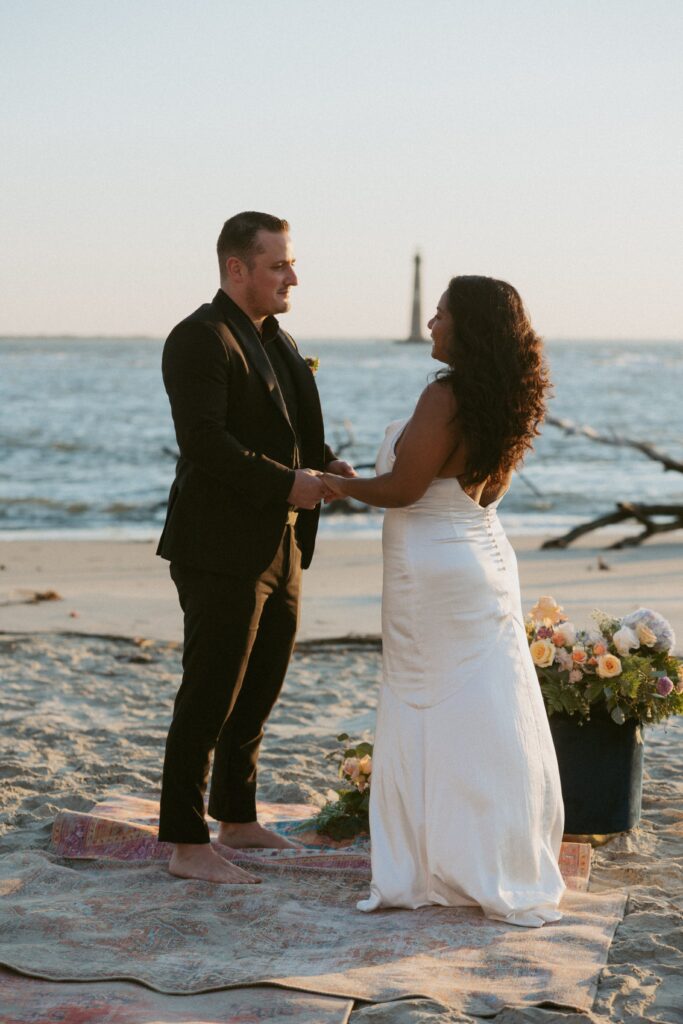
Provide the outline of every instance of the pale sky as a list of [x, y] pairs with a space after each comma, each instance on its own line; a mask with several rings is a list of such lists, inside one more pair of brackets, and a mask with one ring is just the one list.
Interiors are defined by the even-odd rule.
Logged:
[[413, 252], [422, 250], [425, 321], [451, 275], [474, 272], [508, 279], [520, 290], [538, 330], [549, 338], [683, 338], [683, 76], [683, 1], [657, 0], [236, 0], [0, 0], [0, 290], [0, 334], [166, 334], [174, 323], [213, 295], [218, 285], [214, 243], [224, 219], [243, 209], [265, 210], [290, 220], [301, 282], [284, 325], [299, 337], [403, 337], [408, 331]]

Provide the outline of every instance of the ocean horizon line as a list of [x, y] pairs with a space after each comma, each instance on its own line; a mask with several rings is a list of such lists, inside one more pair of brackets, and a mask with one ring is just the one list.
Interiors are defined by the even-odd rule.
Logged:
[[[48, 334], [22, 333], [0, 333], [0, 343], [11, 342], [53, 341], [57, 342], [72, 341], [113, 342], [120, 341], [135, 341], [161, 343], [165, 340], [165, 336], [133, 333], [128, 334], [58, 333], [53, 332]], [[543, 338], [546, 344], [615, 344], [636, 345], [640, 344], [655, 345], [683, 345], [683, 337], [677, 338], [647, 337], [591, 336], [586, 335], [578, 337], [564, 336], [551, 336]], [[332, 335], [318, 336], [297, 335], [297, 341], [303, 344], [383, 344], [388, 343], [409, 344], [417, 346], [430, 344], [429, 339], [422, 342], [408, 342], [404, 339], [387, 336], [349, 336], [345, 337]]]

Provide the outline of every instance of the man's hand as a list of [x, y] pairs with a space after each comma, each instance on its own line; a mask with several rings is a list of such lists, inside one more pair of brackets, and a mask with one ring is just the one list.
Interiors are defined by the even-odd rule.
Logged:
[[322, 478], [325, 485], [326, 491], [324, 498], [325, 502], [328, 503], [339, 499], [345, 496], [344, 491], [339, 488], [340, 478], [352, 478], [357, 476], [355, 469], [346, 461], [337, 459], [332, 461], [327, 464]]
[[327, 491], [322, 482], [321, 474], [311, 469], [296, 469], [295, 474], [295, 480], [287, 499], [289, 503], [298, 508], [309, 509], [314, 509], [326, 495]]
[[348, 477], [356, 477], [357, 474], [354, 468], [347, 462], [343, 460], [333, 460], [326, 465], [325, 472], [339, 476]]

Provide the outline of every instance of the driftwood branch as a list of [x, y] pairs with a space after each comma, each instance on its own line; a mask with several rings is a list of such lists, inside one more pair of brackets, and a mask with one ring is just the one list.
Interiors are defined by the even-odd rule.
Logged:
[[674, 471], [683, 473], [683, 462], [674, 459], [666, 453], [662, 452], [649, 442], [626, 437], [622, 437], [616, 434], [602, 434], [590, 426], [579, 426], [570, 420], [547, 416], [546, 422], [561, 429], [566, 435], [580, 435], [598, 443], [621, 447], [627, 447], [639, 451], [648, 458], [661, 464], [665, 471]]
[[[683, 505], [644, 505], [621, 501], [617, 506], [617, 510], [576, 527], [560, 537], [553, 538], [543, 543], [542, 548], [565, 548], [573, 541], [585, 534], [599, 528], [634, 519], [645, 527], [642, 532], [615, 542], [609, 547], [616, 549], [638, 545], [651, 536], [683, 528]], [[655, 517], [667, 516], [667, 521], [655, 521]]]
[[[600, 528], [633, 519], [644, 527], [641, 532], [613, 543], [611, 547], [615, 549], [638, 545], [653, 535], [683, 529], [683, 505], [645, 504], [634, 502], [619, 502], [615, 511], [580, 525], [560, 537], [546, 541], [541, 547], [563, 549], [579, 537]], [[567, 435], [580, 435], [598, 443], [634, 449], [652, 460], [660, 463], [665, 471], [683, 472], [683, 463], [662, 452], [649, 442], [613, 434], [602, 434], [590, 426], [579, 426], [566, 419], [547, 417], [547, 422], [559, 428]]]

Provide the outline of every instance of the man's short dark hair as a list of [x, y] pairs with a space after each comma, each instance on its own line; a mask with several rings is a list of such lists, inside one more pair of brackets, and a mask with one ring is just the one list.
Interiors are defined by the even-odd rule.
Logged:
[[222, 279], [225, 272], [225, 262], [228, 257], [235, 256], [244, 262], [251, 268], [254, 256], [260, 251], [256, 238], [259, 231], [264, 230], [275, 233], [288, 232], [290, 227], [287, 221], [268, 214], [254, 211], [246, 211], [233, 216], [225, 222], [218, 238], [217, 249], [220, 270]]

